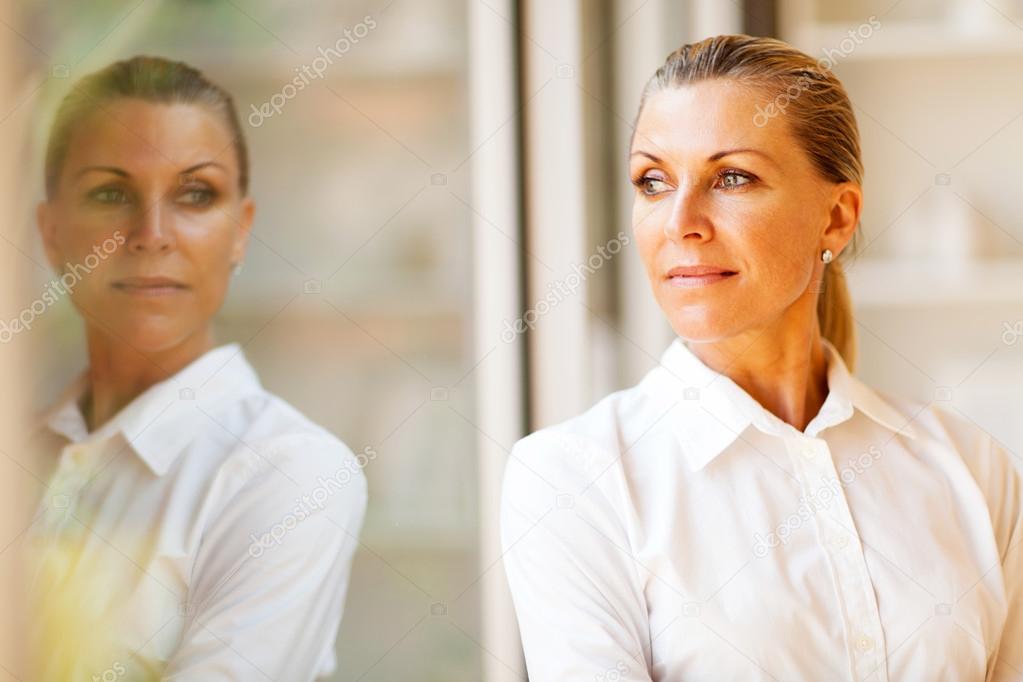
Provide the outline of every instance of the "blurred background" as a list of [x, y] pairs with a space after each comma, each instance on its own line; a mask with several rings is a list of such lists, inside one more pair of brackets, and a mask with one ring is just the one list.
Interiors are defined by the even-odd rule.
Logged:
[[[657, 362], [672, 334], [652, 299], [635, 250], [616, 235], [630, 232], [626, 150], [641, 88], [669, 51], [715, 32], [775, 35], [830, 63], [851, 94], [863, 139], [866, 202], [859, 253], [845, 261], [856, 309], [861, 379], [883, 390], [946, 405], [990, 432], [1020, 461], [1023, 445], [1023, 216], [1016, 159], [1023, 153], [1023, 0], [396, 0], [286, 3], [281, 0], [99, 0], [85, 4], [0, 0], [4, 74], [0, 114], [5, 172], [18, 177], [0, 233], [0, 259], [5, 277], [0, 320], [14, 319], [52, 277], [35, 233], [33, 211], [42, 194], [42, 146], [57, 103], [74, 80], [119, 58], [144, 53], [186, 60], [233, 92], [251, 149], [252, 191], [259, 209], [247, 260], [218, 319], [220, 339], [240, 342], [266, 385], [359, 451], [370, 446], [380, 454], [367, 468], [371, 499], [338, 643], [338, 680], [523, 680], [525, 676], [500, 560], [496, 511], [504, 459], [517, 437], [579, 413], [608, 392], [633, 385]], [[41, 409], [84, 366], [82, 327], [65, 300], [0, 350], [2, 366], [24, 374], [15, 407]], [[287, 84], [344, 37], [349, 48], [301, 91]], [[4, 482], [30, 489], [38, 484], [0, 457]], [[21, 529], [4, 523], [0, 555]]]

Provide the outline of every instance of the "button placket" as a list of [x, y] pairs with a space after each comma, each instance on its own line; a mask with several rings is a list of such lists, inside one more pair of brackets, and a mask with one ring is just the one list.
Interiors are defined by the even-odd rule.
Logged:
[[789, 450], [793, 464], [798, 474], [804, 498], [815, 501], [828, 494], [827, 502], [815, 507], [814, 519], [819, 543], [829, 562], [846, 618], [847, 649], [856, 680], [869, 680], [887, 682], [888, 678], [883, 643], [883, 634], [876, 600], [855, 526], [827, 444], [822, 440], [804, 439], [790, 444]]

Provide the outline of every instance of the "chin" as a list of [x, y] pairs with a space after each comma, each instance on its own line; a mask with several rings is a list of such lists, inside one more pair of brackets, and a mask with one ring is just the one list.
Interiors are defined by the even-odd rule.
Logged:
[[164, 317], [148, 316], [134, 316], [129, 319], [120, 318], [109, 322], [99, 329], [108, 335], [113, 343], [121, 343], [139, 352], [149, 354], [162, 352], [175, 348], [195, 333], [194, 327], [179, 320]]
[[715, 342], [735, 335], [743, 331], [742, 326], [737, 323], [733, 315], [724, 315], [714, 310], [709, 310], [701, 306], [697, 309], [681, 311], [677, 309], [670, 311], [666, 311], [669, 323], [676, 335], [688, 341], [701, 342]]

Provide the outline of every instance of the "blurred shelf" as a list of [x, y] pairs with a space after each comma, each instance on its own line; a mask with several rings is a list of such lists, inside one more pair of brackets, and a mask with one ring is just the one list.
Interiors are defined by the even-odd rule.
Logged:
[[849, 264], [846, 273], [853, 303], [857, 307], [892, 307], [958, 305], [1023, 304], [1023, 259], [992, 260], [961, 264], [948, 264], [936, 262], [909, 262], [902, 260], [863, 259]]
[[372, 550], [393, 552], [400, 551], [420, 552], [443, 551], [474, 551], [478, 542], [477, 530], [472, 528], [449, 526], [422, 526], [375, 523], [370, 522], [360, 534], [360, 540]]
[[278, 294], [261, 299], [247, 297], [230, 299], [218, 315], [227, 318], [265, 318], [288, 304], [288, 315], [294, 317], [304, 317], [316, 320], [337, 316], [343, 319], [342, 312], [353, 319], [385, 323], [404, 320], [431, 321], [441, 324], [450, 322], [463, 323], [471, 319], [471, 311], [468, 306], [455, 302], [410, 300], [405, 303], [381, 302], [375, 306], [364, 301], [356, 302], [351, 301], [324, 303], [320, 301], [300, 301], [297, 297], [291, 304]]
[[[429, 78], [444, 78], [461, 79], [465, 77], [465, 60], [453, 50], [445, 53], [409, 54], [382, 59], [379, 54], [366, 55], [344, 54], [322, 69], [322, 76], [306, 78], [311, 85], [321, 80], [327, 84], [372, 81], [399, 81]], [[205, 68], [235, 74], [238, 79], [248, 81], [276, 81], [282, 87], [301, 75], [303, 66], [311, 68], [319, 55], [315, 50], [293, 55], [275, 47], [243, 51], [238, 49], [197, 46], [187, 52], [188, 60]], [[259, 64], [259, 69], [253, 69], [252, 64]], [[239, 58], [244, 51], [244, 61]]]
[[1004, 20], [1001, 25], [979, 28], [958, 28], [937, 23], [897, 22], [884, 23], [866, 38], [858, 38], [855, 46], [846, 50], [851, 30], [854, 34], [857, 27], [846, 23], [838, 24], [818, 23], [796, 28], [791, 41], [814, 56], [824, 58], [826, 50], [835, 52], [836, 63], [905, 59], [909, 58], [932, 59], [971, 57], [1023, 57], [1023, 30]]
[[471, 316], [471, 303], [457, 298], [457, 293], [423, 287], [407, 289], [403, 296], [401, 291], [347, 292], [341, 297], [334, 292], [303, 291], [303, 283], [288, 283], [288, 286], [274, 287], [248, 286], [244, 283], [230, 293], [220, 314], [226, 317], [265, 317], [287, 305], [289, 315], [317, 319], [345, 315], [361, 320], [375, 320], [384, 323], [397, 320], [434, 320], [440, 323], [459, 321], [463, 322]]

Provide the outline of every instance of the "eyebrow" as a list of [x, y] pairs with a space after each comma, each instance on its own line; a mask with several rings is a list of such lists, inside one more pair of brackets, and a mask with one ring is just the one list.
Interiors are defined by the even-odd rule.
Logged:
[[[736, 149], [723, 150], [713, 154], [707, 159], [710, 163], [716, 161], [726, 156], [741, 153], [752, 153], [763, 157], [769, 161], [774, 162], [773, 158], [763, 151], [753, 148], [734, 148]], [[643, 156], [648, 158], [656, 163], [663, 163], [663, 159], [645, 151], [639, 150], [632, 153], [630, 156]]]
[[94, 171], [111, 173], [123, 177], [128, 177], [130, 174], [120, 168], [109, 166], [86, 166], [79, 170], [75, 176], [76, 178], [81, 176], [88, 172]]
[[[130, 173], [118, 167], [110, 166], [86, 166], [79, 170], [75, 177], [79, 177], [88, 172], [94, 171], [111, 173], [125, 178], [130, 177]], [[214, 161], [204, 161], [189, 167], [179, 172], [179, 175], [187, 175], [206, 167], [210, 166], [217, 167], [226, 172], [227, 169], [221, 164]]]

